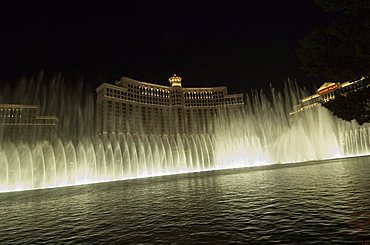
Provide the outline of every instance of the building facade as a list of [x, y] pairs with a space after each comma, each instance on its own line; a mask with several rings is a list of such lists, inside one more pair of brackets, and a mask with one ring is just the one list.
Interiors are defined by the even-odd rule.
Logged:
[[315, 94], [306, 97], [299, 100], [296, 106], [294, 106], [293, 111], [288, 114], [292, 116], [295, 114], [317, 106], [330, 100], [334, 100], [337, 94], [339, 93], [344, 95], [355, 90], [360, 88], [364, 86], [368, 86], [369, 82], [369, 78], [363, 77], [362, 78], [344, 82], [343, 83], [335, 82], [326, 82], [318, 89], [317, 89]]
[[39, 107], [35, 105], [7, 104], [0, 104], [0, 136], [4, 138], [13, 139], [39, 139], [48, 138], [52, 136], [56, 133], [58, 122], [58, 118], [54, 116], [41, 116], [39, 113]]
[[229, 110], [242, 110], [244, 103], [242, 94], [235, 94], [229, 95], [226, 86], [205, 88], [182, 88], [181, 77], [175, 75], [168, 79], [171, 86], [166, 86], [138, 81], [127, 77], [123, 77], [113, 85], [104, 83], [96, 89], [97, 95], [97, 130], [99, 134], [175, 134], [211, 134], [214, 130], [213, 120], [220, 111]]

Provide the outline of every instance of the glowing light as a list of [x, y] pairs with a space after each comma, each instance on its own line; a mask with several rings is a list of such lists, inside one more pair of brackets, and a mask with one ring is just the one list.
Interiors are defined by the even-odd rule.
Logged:
[[[288, 163], [367, 155], [370, 151], [370, 129], [369, 124], [362, 126], [340, 120], [336, 118], [326, 109], [319, 107], [297, 116], [294, 122], [288, 123], [284, 107], [287, 103], [284, 99], [293, 96], [275, 96], [274, 107], [271, 106], [265, 95], [260, 95], [253, 98], [256, 103], [250, 103], [243, 113], [232, 113], [220, 114], [214, 122], [215, 134], [197, 134], [185, 135], [181, 134], [167, 135], [136, 134], [134, 135], [118, 134], [96, 138], [82, 138], [77, 141], [70, 141], [58, 140], [54, 142], [45, 141], [34, 144], [3, 142], [0, 149], [0, 191], [14, 191], [47, 188], [139, 178], [223, 169], [240, 168], [280, 163]], [[190, 96], [199, 96], [199, 93], [189, 92]], [[181, 82], [176, 75], [174, 82]], [[163, 91], [167, 96], [169, 91]], [[152, 89], [146, 89], [149, 93]]]
[[325, 89], [318, 90], [318, 94], [323, 94], [333, 90], [335, 90], [339, 88], [339, 85], [335, 84], [337, 85], [334, 85], [329, 87], [323, 88]]
[[170, 81], [171, 86], [181, 86], [179, 87], [183, 86], [181, 84], [182, 78], [178, 76], [175, 74], [173, 76], [169, 78], [169, 83]]

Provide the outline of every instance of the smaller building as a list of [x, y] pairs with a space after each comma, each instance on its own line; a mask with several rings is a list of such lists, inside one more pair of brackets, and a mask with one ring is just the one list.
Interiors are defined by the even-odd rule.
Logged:
[[299, 100], [297, 105], [294, 106], [293, 111], [288, 114], [292, 116], [295, 114], [317, 106], [321, 104], [335, 99], [337, 94], [339, 93], [344, 95], [357, 89], [364, 86], [364, 84], [369, 83], [369, 79], [364, 77], [362, 78], [341, 83], [337, 82], [326, 82], [318, 89], [317, 89], [315, 94], [306, 97]]
[[0, 137], [7, 139], [44, 139], [49, 138], [56, 134], [56, 130], [58, 123], [58, 118], [54, 116], [44, 116], [40, 115], [38, 106], [34, 105], [8, 104], [0, 104]]

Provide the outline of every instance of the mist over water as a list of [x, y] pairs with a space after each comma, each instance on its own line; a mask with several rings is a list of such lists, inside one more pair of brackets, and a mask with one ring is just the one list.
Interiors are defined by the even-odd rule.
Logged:
[[303, 97], [304, 93], [294, 85], [286, 86], [282, 94], [271, 89], [271, 99], [267, 98], [264, 93], [257, 93], [247, 96], [246, 106], [242, 114], [232, 114], [221, 115], [216, 122], [218, 126], [215, 135], [215, 152], [218, 167], [226, 168], [251, 166], [264, 164], [287, 163], [320, 160], [355, 156], [366, 155], [370, 153], [370, 124], [360, 126], [355, 122], [348, 122], [334, 117], [330, 111], [321, 106], [301, 112], [292, 116], [287, 115], [298, 99]]
[[242, 113], [228, 112], [220, 113], [215, 122], [215, 134], [211, 135], [200, 134], [184, 135], [180, 134], [170, 135], [153, 135], [147, 134], [127, 135], [121, 134], [97, 137], [95, 131], [95, 101], [93, 91], [81, 82], [73, 84], [68, 83], [59, 75], [46, 82], [42, 73], [35, 79], [24, 79], [14, 88], [0, 94], [0, 103], [8, 103], [39, 105], [41, 115], [57, 116], [59, 120], [57, 135], [49, 140], [35, 140], [29, 141], [2, 139], [0, 146], [0, 191], [11, 191], [81, 184], [144, 177], [229, 168], [255, 166], [269, 164], [301, 162], [370, 154], [369, 129], [368, 123], [360, 127], [354, 122], [349, 123], [336, 118], [328, 111], [321, 107], [303, 112], [296, 116], [289, 118], [289, 112], [298, 99], [303, 97], [304, 92], [292, 83], [288, 83], [281, 93], [272, 89], [266, 94], [262, 92], [252, 92], [247, 96], [245, 108]]
[[39, 76], [28, 79], [23, 77], [13, 88], [5, 87], [0, 93], [0, 103], [5, 104], [14, 104], [35, 105], [39, 106], [40, 115], [55, 116], [59, 117], [57, 136], [62, 139], [72, 140], [78, 140], [83, 137], [90, 137], [95, 135], [95, 114], [94, 110], [95, 106], [94, 89], [88, 86], [81, 81], [68, 81], [60, 74], [56, 75], [50, 79], [44, 77], [44, 73], [40, 72]]

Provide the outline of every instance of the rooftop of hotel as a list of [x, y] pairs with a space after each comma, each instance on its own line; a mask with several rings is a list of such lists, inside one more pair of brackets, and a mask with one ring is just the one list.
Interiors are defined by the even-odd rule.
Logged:
[[140, 81], [127, 77], [123, 76], [120, 80], [116, 81], [115, 84], [103, 83], [95, 90], [99, 90], [102, 86], [111, 86], [112, 88], [116, 85], [123, 87], [125, 83], [126, 84], [130, 83], [132, 84], [136, 84], [142, 86], [147, 86], [151, 88], [162, 89], [167, 90], [173, 88], [171, 87], [180, 88], [185, 91], [205, 91], [203, 90], [212, 91], [223, 91], [227, 94], [227, 88], [226, 86], [206, 87], [183, 87], [182, 84], [182, 78], [180, 77], [175, 74], [169, 78], [169, 80], [170, 86], [168, 86], [152, 83]]

